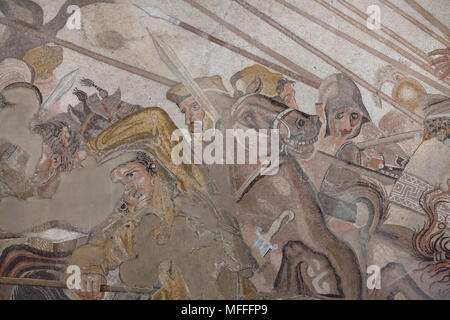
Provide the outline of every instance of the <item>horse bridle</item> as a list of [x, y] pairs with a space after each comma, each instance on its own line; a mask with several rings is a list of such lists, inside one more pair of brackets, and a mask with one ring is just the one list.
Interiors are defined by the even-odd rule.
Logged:
[[[271, 126], [271, 129], [280, 129], [280, 124], [284, 125], [287, 130], [288, 134], [287, 138], [284, 139], [288, 141], [291, 137], [291, 132], [289, 126], [285, 120], [284, 119], [285, 116], [297, 109], [289, 108], [288, 108], [278, 113], [276, 117], [275, 117]], [[246, 99], [252, 96], [257, 95], [257, 93], [251, 93], [253, 94], [248, 94], [243, 96], [238, 99], [233, 103], [231, 111], [231, 115], [234, 117], [243, 103]]]

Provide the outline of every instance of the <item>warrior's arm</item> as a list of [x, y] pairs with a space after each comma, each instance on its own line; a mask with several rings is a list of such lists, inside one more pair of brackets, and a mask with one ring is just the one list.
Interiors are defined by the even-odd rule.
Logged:
[[82, 85], [88, 87], [92, 87], [96, 89], [99, 93], [100, 97], [103, 99], [107, 98], [109, 95], [109, 93], [104, 89], [96, 85], [92, 80], [85, 78], [84, 77], [81, 81]]
[[122, 228], [123, 226], [118, 220], [117, 224], [114, 224], [105, 231], [101, 232], [95, 232], [89, 243], [78, 248], [73, 252], [69, 264], [79, 266], [82, 272], [88, 274], [99, 274], [106, 276], [110, 270], [116, 269], [121, 264], [126, 261], [131, 252], [130, 240], [132, 239], [132, 228]]
[[99, 244], [95, 244], [89, 243], [78, 248], [74, 251], [69, 261], [69, 265], [74, 265], [78, 266], [81, 270], [82, 274], [100, 274], [106, 277], [108, 271], [106, 267], [106, 253], [105, 246]]

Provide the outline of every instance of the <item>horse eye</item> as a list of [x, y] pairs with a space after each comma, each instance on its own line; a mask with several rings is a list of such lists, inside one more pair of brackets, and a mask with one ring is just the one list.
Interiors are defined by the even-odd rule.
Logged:
[[297, 126], [300, 128], [304, 126], [305, 125], [305, 121], [302, 119], [298, 119], [296, 122]]
[[130, 172], [132, 173], [127, 173], [126, 176], [128, 178], [132, 178], [134, 176], [134, 172]]
[[122, 202], [119, 208], [119, 211], [122, 212], [126, 211], [128, 209], [128, 205], [124, 202]]
[[335, 118], [340, 120], [344, 117], [344, 113], [342, 111], [341, 113], [339, 113], [335, 116], [337, 117]]

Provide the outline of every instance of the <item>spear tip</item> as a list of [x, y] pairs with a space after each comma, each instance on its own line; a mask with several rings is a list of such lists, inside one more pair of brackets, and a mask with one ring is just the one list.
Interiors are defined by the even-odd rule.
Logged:
[[145, 12], [145, 13], [154, 18], [161, 19], [166, 21], [175, 25], [179, 25], [181, 22], [180, 20], [174, 17], [170, 16], [166, 14], [160, 9], [158, 7], [150, 6], [144, 6], [142, 7], [135, 4], [134, 5], [134, 6]]

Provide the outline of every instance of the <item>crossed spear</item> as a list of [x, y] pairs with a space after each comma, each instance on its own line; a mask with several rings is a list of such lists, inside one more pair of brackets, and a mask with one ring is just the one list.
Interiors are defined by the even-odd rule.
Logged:
[[[321, 79], [290, 60], [255, 39], [219, 17], [193, 0], [183, 0], [260, 50], [289, 68], [276, 64], [220, 39], [180, 20], [165, 14], [156, 8], [140, 8], [152, 17], [163, 19], [231, 51], [292, 78], [316, 89], [320, 86]], [[416, 122], [422, 124], [423, 118], [408, 110], [391, 98], [324, 53], [307, 42], [294, 33], [243, 0], [232, 0], [240, 5], [315, 55], [351, 78], [357, 83], [390, 104]], [[67, 41], [46, 34], [16, 21], [0, 17], [0, 23], [7, 26], [64, 47], [104, 63], [154, 81], [169, 87], [174, 86], [177, 82], [163, 76], [133, 66], [97, 53]], [[277, 0], [281, 4], [302, 16], [319, 25], [356, 46], [412, 75], [449, 96], [450, 89], [420, 73], [402, 64], [329, 25], [321, 20], [291, 5], [283, 0]], [[320, 157], [332, 163], [359, 173], [373, 177], [385, 182], [396, 181], [391, 177], [383, 174], [342, 160], [323, 152], [319, 152]], [[0, 277], [0, 284], [9, 285], [40, 286], [67, 289], [67, 285], [61, 281], [20, 278]], [[357, 145], [362, 149], [381, 144], [387, 144], [413, 138], [423, 134], [423, 130], [419, 130], [363, 142]], [[423, 69], [431, 73], [428, 66], [391, 42], [374, 33], [363, 30], [415, 63]], [[159, 288], [135, 288], [120, 286], [101, 285], [101, 292], [131, 292], [145, 294], [153, 294]], [[383, 26], [382, 31], [406, 46], [420, 57], [425, 58], [423, 54], [405, 40]], [[360, 24], [322, 0], [315, 0], [320, 4], [355, 26], [360, 28]], [[440, 23], [414, 2], [410, 0], [404, 0], [435, 25]], [[361, 12], [343, 0], [338, 1], [360, 16], [365, 17]], [[381, 1], [406, 18], [411, 19], [386, 0]], [[154, 44], [161, 49], [165, 45], [153, 36]], [[431, 35], [445, 44], [449, 41], [432, 33]], [[427, 28], [422, 25], [417, 26], [428, 33]], [[174, 72], [179, 78], [181, 74]], [[445, 30], [448, 38], [448, 30]]]
[[[321, 79], [227, 22], [193, 0], [183, 0], [246, 41], [293, 70], [293, 71], [255, 55], [243, 49], [233, 45], [165, 13], [154, 7], [137, 7], [152, 17], [165, 20], [231, 51], [290, 77], [316, 89], [320, 86]], [[423, 118], [410, 111], [341, 64], [304, 40], [297, 35], [254, 7], [244, 0], [232, 0], [258, 17], [315, 55], [351, 78], [357, 83], [387, 102], [419, 124], [423, 125]], [[16, 21], [0, 17], [0, 23], [10, 27], [64, 47], [104, 63], [154, 81], [169, 87], [174, 86], [177, 82], [160, 75], [133, 66], [97, 53], [67, 41], [46, 34]], [[215, 115], [214, 108], [195, 83], [187, 70], [170, 47], [157, 37], [151, 35], [159, 55], [177, 77], [191, 92], [194, 97], [204, 109]], [[355, 39], [283, 0], [276, 0], [289, 9], [317, 24], [357, 46], [413, 75], [449, 95], [450, 89], [423, 75]], [[322, 152], [318, 152], [318, 156], [331, 163], [377, 179], [383, 182], [392, 183], [395, 178], [358, 165], [346, 162], [332, 155]], [[357, 145], [361, 150], [383, 144], [388, 144], [419, 137], [423, 134], [423, 130], [418, 130], [362, 142]], [[359, 28], [358, 23], [334, 8], [322, 0], [315, 0]], [[345, 0], [339, 0], [344, 4]]]
[[[0, 285], [14, 285], [27, 286], [48, 287], [65, 289], [69, 289], [66, 283], [60, 281], [52, 280], [33, 279], [25, 278], [4, 277], [0, 277]], [[100, 292], [130, 293], [145, 294], [151, 295], [155, 293], [159, 288], [156, 287], [152, 288], [142, 288], [121, 286], [101, 285], [100, 288]]]

